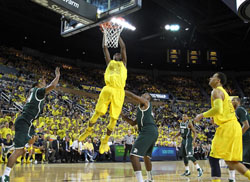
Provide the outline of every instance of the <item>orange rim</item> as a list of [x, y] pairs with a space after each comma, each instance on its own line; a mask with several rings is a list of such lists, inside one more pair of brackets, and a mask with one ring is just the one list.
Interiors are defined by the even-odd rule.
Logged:
[[[113, 22], [108, 21], [110, 22], [105, 22], [101, 24], [100, 25], [102, 32], [103, 30], [103, 28], [109, 29], [113, 28], [111, 29], [118, 29], [119, 27], [119, 25], [115, 25], [111, 23]], [[120, 21], [125, 21], [125, 19], [121, 17], [116, 18], [122, 20]]]

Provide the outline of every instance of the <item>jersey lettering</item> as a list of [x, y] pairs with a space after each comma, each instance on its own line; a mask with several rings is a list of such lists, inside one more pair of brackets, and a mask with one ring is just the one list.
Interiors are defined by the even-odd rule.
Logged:
[[29, 103], [30, 102], [33, 95], [33, 91], [28, 98], [26, 103]]

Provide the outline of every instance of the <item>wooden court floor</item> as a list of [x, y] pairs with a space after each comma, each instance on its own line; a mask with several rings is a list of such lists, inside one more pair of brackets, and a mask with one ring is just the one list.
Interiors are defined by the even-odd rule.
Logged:
[[[129, 162], [125, 163], [88, 163], [66, 164], [17, 164], [14, 168], [11, 173], [11, 182], [136, 182], [132, 168], [130, 163]], [[210, 170], [208, 161], [197, 161], [203, 169], [204, 173], [202, 177], [198, 178], [196, 169], [192, 163], [190, 163], [191, 176], [185, 177], [179, 176], [184, 172], [183, 161], [165, 161], [163, 162], [153, 162], [153, 173], [155, 182], [178, 182], [182, 181], [193, 182], [210, 182]], [[228, 181], [228, 171], [226, 168], [222, 168], [222, 181]], [[236, 172], [236, 177], [237, 181], [246, 182], [248, 179], [240, 175]], [[142, 162], [144, 179], [146, 177], [145, 168]], [[5, 165], [0, 168], [0, 174], [2, 175]]]

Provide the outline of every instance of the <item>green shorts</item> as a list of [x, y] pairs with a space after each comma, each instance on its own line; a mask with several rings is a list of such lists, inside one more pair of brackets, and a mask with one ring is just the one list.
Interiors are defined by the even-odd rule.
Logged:
[[245, 163], [249, 165], [250, 165], [250, 141], [246, 141], [244, 142], [243, 140], [243, 163]]
[[152, 152], [158, 137], [158, 132], [157, 130], [155, 131], [146, 131], [140, 132], [140, 133], [133, 146], [131, 151], [130, 155], [133, 155], [142, 158], [145, 156], [148, 156], [150, 159], [152, 156]]
[[19, 149], [24, 148], [24, 147], [35, 134], [35, 129], [32, 123], [32, 119], [31, 121], [29, 121], [24, 117], [22, 115], [18, 117], [15, 122], [15, 132], [14, 145], [15, 149]]
[[181, 152], [181, 156], [184, 157], [192, 157], [194, 153], [193, 148], [192, 141], [194, 140], [191, 138], [186, 138], [188, 139], [183, 139], [182, 142], [180, 152]]

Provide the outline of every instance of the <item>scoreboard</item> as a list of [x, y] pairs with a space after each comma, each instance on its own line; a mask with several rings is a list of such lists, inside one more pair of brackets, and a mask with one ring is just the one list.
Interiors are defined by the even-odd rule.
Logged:
[[167, 52], [167, 62], [170, 63], [175, 64], [179, 64], [181, 61], [181, 51], [178, 49], [168, 49]]
[[209, 50], [208, 52], [207, 50], [207, 60], [208, 64], [217, 65], [219, 61], [219, 55], [217, 51], [213, 51]]
[[200, 50], [187, 50], [187, 63], [190, 64], [200, 64], [201, 62], [201, 54]]

